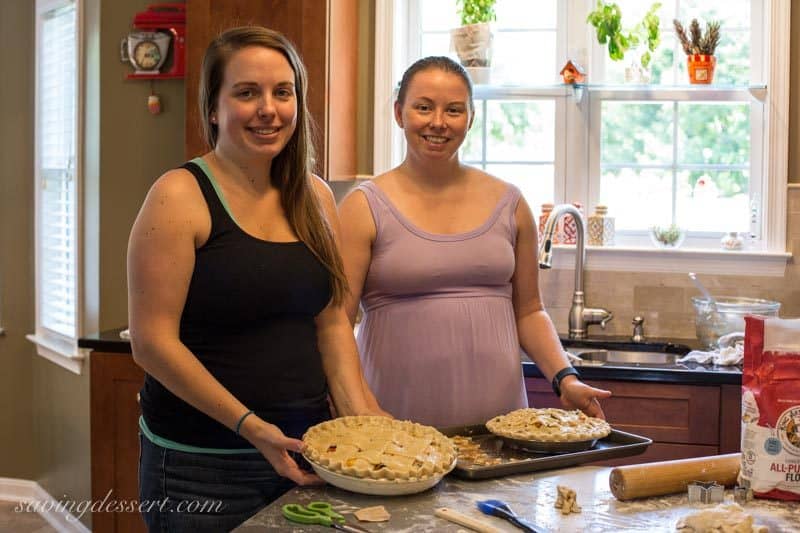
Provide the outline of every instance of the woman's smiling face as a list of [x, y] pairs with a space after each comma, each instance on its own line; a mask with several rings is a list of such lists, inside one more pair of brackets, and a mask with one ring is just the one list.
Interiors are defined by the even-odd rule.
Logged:
[[404, 130], [409, 154], [424, 158], [449, 159], [455, 156], [472, 124], [473, 114], [470, 108], [468, 86], [459, 75], [436, 68], [430, 68], [416, 73], [409, 82], [404, 101], [395, 103], [395, 118], [399, 126]]
[[273, 160], [286, 145], [296, 129], [297, 117], [297, 98], [295, 84], [295, 74], [286, 58], [279, 51], [261, 46], [249, 46], [233, 53], [226, 66], [216, 108], [211, 117], [218, 127], [217, 146], [229, 154], [248, 159]]

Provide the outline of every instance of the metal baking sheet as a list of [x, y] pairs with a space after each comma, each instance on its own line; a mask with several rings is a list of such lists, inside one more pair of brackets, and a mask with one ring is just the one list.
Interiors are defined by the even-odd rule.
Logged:
[[652, 442], [649, 438], [613, 429], [607, 437], [598, 440], [593, 448], [584, 451], [553, 453], [528, 452], [511, 446], [500, 437], [490, 433], [484, 425], [439, 428], [442, 433], [450, 437], [458, 435], [471, 437], [473, 442], [480, 444], [482, 450], [491, 458], [498, 458], [502, 461], [498, 464], [482, 466], [459, 461], [451, 474], [466, 479], [484, 479], [535, 471], [561, 468], [589, 462], [632, 456], [643, 453]]
[[501, 436], [502, 440], [509, 446], [527, 452], [541, 454], [552, 454], [585, 451], [596, 447], [597, 439], [571, 442], [539, 441], [522, 440], [504, 436]]

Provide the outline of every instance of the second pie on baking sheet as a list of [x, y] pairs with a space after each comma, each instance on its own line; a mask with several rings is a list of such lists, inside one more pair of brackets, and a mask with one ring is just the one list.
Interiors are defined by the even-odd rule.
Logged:
[[486, 423], [486, 427], [494, 434], [508, 438], [526, 441], [549, 442], [576, 442], [593, 440], [605, 437], [612, 431], [608, 423], [601, 419], [588, 416], [578, 410], [567, 410], [551, 408], [523, 408], [493, 418]]
[[418, 480], [442, 475], [453, 467], [456, 453], [451, 441], [432, 427], [406, 421], [402, 421], [376, 416], [349, 416], [327, 421], [311, 427], [302, 438], [307, 447], [304, 453], [309, 460], [334, 472], [357, 478], [380, 480], [395, 480], [399, 481]]

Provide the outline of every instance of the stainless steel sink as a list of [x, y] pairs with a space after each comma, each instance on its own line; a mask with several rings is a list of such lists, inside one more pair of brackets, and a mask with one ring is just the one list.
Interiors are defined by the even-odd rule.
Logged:
[[676, 354], [657, 352], [633, 351], [625, 351], [598, 349], [571, 349], [570, 352], [582, 359], [582, 364], [591, 365], [618, 364], [616, 363], [639, 365], [673, 365], [680, 356]]

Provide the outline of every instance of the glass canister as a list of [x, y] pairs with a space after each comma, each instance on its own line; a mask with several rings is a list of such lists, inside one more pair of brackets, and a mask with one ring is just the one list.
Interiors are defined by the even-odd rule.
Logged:
[[615, 218], [607, 215], [607, 206], [603, 205], [596, 205], [594, 214], [588, 217], [587, 226], [588, 240], [588, 244], [592, 246], [606, 246], [614, 244], [615, 230]]
[[[563, 237], [560, 243], [567, 244], [576, 244], [577, 238], [577, 223], [572, 215], [567, 214], [563, 218]], [[579, 212], [583, 213], [582, 208], [582, 204], [574, 201], [573, 206], [577, 208]]]

